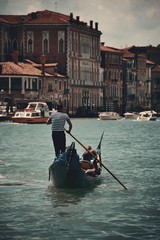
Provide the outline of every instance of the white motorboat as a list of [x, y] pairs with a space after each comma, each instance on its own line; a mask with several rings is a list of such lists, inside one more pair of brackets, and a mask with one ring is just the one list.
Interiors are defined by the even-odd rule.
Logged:
[[49, 111], [48, 106], [45, 102], [29, 102], [28, 106], [23, 110], [25, 111], [17, 111], [14, 116], [13, 116], [11, 120], [16, 123], [28, 123], [33, 124], [42, 123], [46, 123], [47, 120], [51, 113], [56, 110]]
[[126, 119], [137, 119], [137, 118], [139, 115], [139, 113], [131, 112], [128, 112], [124, 113], [125, 120]]
[[7, 121], [11, 120], [11, 119], [16, 111], [18, 109], [14, 106], [11, 107], [13, 108], [7, 110], [7, 102], [2, 101], [1, 103], [0, 101], [0, 121]]
[[114, 112], [100, 112], [99, 115], [99, 119], [102, 120], [118, 120], [122, 118], [118, 113]]
[[156, 112], [152, 110], [148, 111], [144, 111], [140, 112], [138, 118], [137, 116], [137, 121], [155, 121], [157, 118], [157, 112]]

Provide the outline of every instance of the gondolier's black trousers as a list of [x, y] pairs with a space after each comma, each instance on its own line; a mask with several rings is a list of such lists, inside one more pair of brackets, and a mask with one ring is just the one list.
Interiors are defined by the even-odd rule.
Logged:
[[66, 137], [64, 131], [52, 131], [52, 138], [55, 151], [55, 155], [58, 156], [59, 154], [64, 152], [65, 151], [66, 143]]

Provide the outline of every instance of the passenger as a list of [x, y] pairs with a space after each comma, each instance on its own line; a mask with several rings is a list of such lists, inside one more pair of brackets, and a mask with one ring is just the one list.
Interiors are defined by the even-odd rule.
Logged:
[[89, 152], [92, 150], [91, 146], [88, 146], [87, 150], [83, 153], [83, 160], [86, 160], [90, 162], [93, 158], [92, 154]]
[[86, 170], [85, 173], [89, 175], [95, 175], [95, 174], [99, 175], [100, 173], [100, 165], [98, 163], [100, 159], [99, 160], [99, 156], [95, 150], [91, 148], [93, 147], [89, 146], [88, 147], [86, 152], [84, 152], [83, 156], [83, 160], [85, 160], [91, 162], [93, 166], [92, 168]]
[[41, 117], [44, 118], [45, 114], [45, 106], [42, 106], [40, 109], [41, 113]]

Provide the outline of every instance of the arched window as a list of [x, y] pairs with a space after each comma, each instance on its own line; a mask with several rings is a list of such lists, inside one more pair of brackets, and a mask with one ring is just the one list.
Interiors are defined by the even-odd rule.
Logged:
[[33, 53], [34, 49], [33, 50], [34, 43], [34, 39], [33, 32], [27, 32], [27, 52], [29, 53]]
[[49, 32], [47, 31], [43, 31], [42, 34], [42, 53], [45, 54], [49, 53]]
[[44, 53], [48, 53], [48, 40], [46, 39], [44, 39]]
[[58, 52], [61, 53], [61, 54], [65, 52], [65, 32], [63, 31], [58, 31]]
[[14, 39], [12, 47], [13, 50], [17, 50], [18, 48], [17, 40]]
[[29, 39], [28, 44], [28, 53], [32, 53], [32, 45], [33, 47], [32, 39]]
[[62, 38], [59, 40], [59, 53], [64, 53], [64, 48], [63, 50], [64, 42]]
[[20, 47], [20, 51], [23, 55], [23, 41], [21, 41]]

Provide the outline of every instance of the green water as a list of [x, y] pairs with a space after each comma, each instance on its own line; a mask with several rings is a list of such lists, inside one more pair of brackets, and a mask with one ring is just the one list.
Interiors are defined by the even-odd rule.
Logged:
[[[103, 164], [128, 188], [127, 192], [104, 168], [102, 174], [102, 183], [95, 188], [86, 190], [82, 189], [55, 189], [48, 180], [48, 168], [51, 164], [54, 158], [54, 153], [51, 138], [51, 131], [50, 126], [44, 125], [34, 125], [6, 123], [0, 123], [0, 239], [15, 240], [25, 240], [32, 239], [36, 240], [65, 239], [100, 239], [115, 240], [128, 239], [145, 240], [147, 239], [156, 240], [160, 239], [160, 232], [159, 228], [160, 222], [160, 154], [159, 146], [160, 140], [160, 121], [152, 122], [140, 122], [127, 120], [113, 121], [100, 121], [96, 119], [72, 119], [73, 125], [73, 129], [72, 134], [85, 146], [91, 145], [96, 148], [103, 130], [105, 131], [102, 143], [102, 156]], [[81, 157], [84, 150], [77, 142], [76, 145], [77, 151]], [[71, 136], [67, 135], [67, 145], [74, 141]]]

